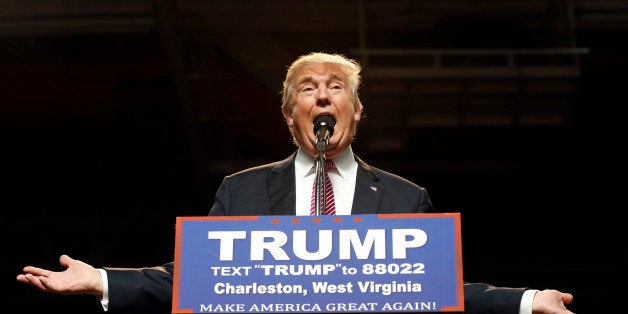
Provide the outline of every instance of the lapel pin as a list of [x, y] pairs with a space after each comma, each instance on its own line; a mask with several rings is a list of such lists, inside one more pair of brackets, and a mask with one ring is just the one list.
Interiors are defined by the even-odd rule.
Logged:
[[372, 188], [370, 189], [376, 192], [377, 191], [377, 187], [373, 186], [369, 187]]

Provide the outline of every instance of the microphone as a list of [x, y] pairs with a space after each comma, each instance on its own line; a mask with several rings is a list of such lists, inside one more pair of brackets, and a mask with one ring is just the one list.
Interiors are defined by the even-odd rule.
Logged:
[[334, 131], [334, 127], [336, 122], [332, 116], [328, 115], [319, 115], [314, 121], [314, 125], [313, 129], [316, 137], [316, 146], [318, 151], [318, 155], [316, 159], [315, 197], [315, 214], [320, 215], [325, 212], [326, 202], [326, 186], [324, 178], [325, 178], [325, 157], [324, 152]]
[[336, 123], [333, 117], [328, 115], [321, 115], [316, 118], [314, 122], [314, 132], [316, 136], [316, 145], [319, 152], [324, 151], [328, 144], [330, 137], [333, 135], [335, 123]]

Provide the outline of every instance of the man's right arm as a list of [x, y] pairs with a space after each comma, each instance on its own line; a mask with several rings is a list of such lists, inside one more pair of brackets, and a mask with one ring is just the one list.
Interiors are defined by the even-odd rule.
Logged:
[[171, 313], [173, 284], [173, 276], [174, 262], [170, 262], [160, 266], [140, 268], [103, 268], [107, 272], [108, 300], [108, 311], [115, 311], [122, 310], [126, 312], [141, 311], [148, 313]]

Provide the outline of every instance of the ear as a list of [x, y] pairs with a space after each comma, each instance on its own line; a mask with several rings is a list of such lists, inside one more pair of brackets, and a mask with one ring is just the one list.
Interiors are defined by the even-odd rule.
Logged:
[[354, 122], [357, 123], [360, 121], [362, 114], [362, 108], [361, 104], [358, 104], [354, 106]]
[[287, 123], [288, 127], [292, 129], [293, 126], [294, 128], [294, 118], [292, 116], [292, 112], [285, 112], [283, 113], [283, 117], [286, 121], [286, 125]]
[[294, 120], [292, 114], [293, 113], [284, 113], [283, 115], [287, 125], [289, 128], [292, 135], [292, 133], [294, 125]]

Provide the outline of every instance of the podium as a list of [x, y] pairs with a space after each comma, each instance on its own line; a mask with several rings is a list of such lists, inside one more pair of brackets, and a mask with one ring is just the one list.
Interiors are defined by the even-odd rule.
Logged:
[[312, 312], [335, 313], [343, 312], [364, 313], [405, 312], [462, 312], [464, 308], [460, 219], [459, 213], [383, 214], [316, 216], [223, 216], [177, 217], [172, 313], [217, 313], [221, 312], [244, 313], [305, 313]]

